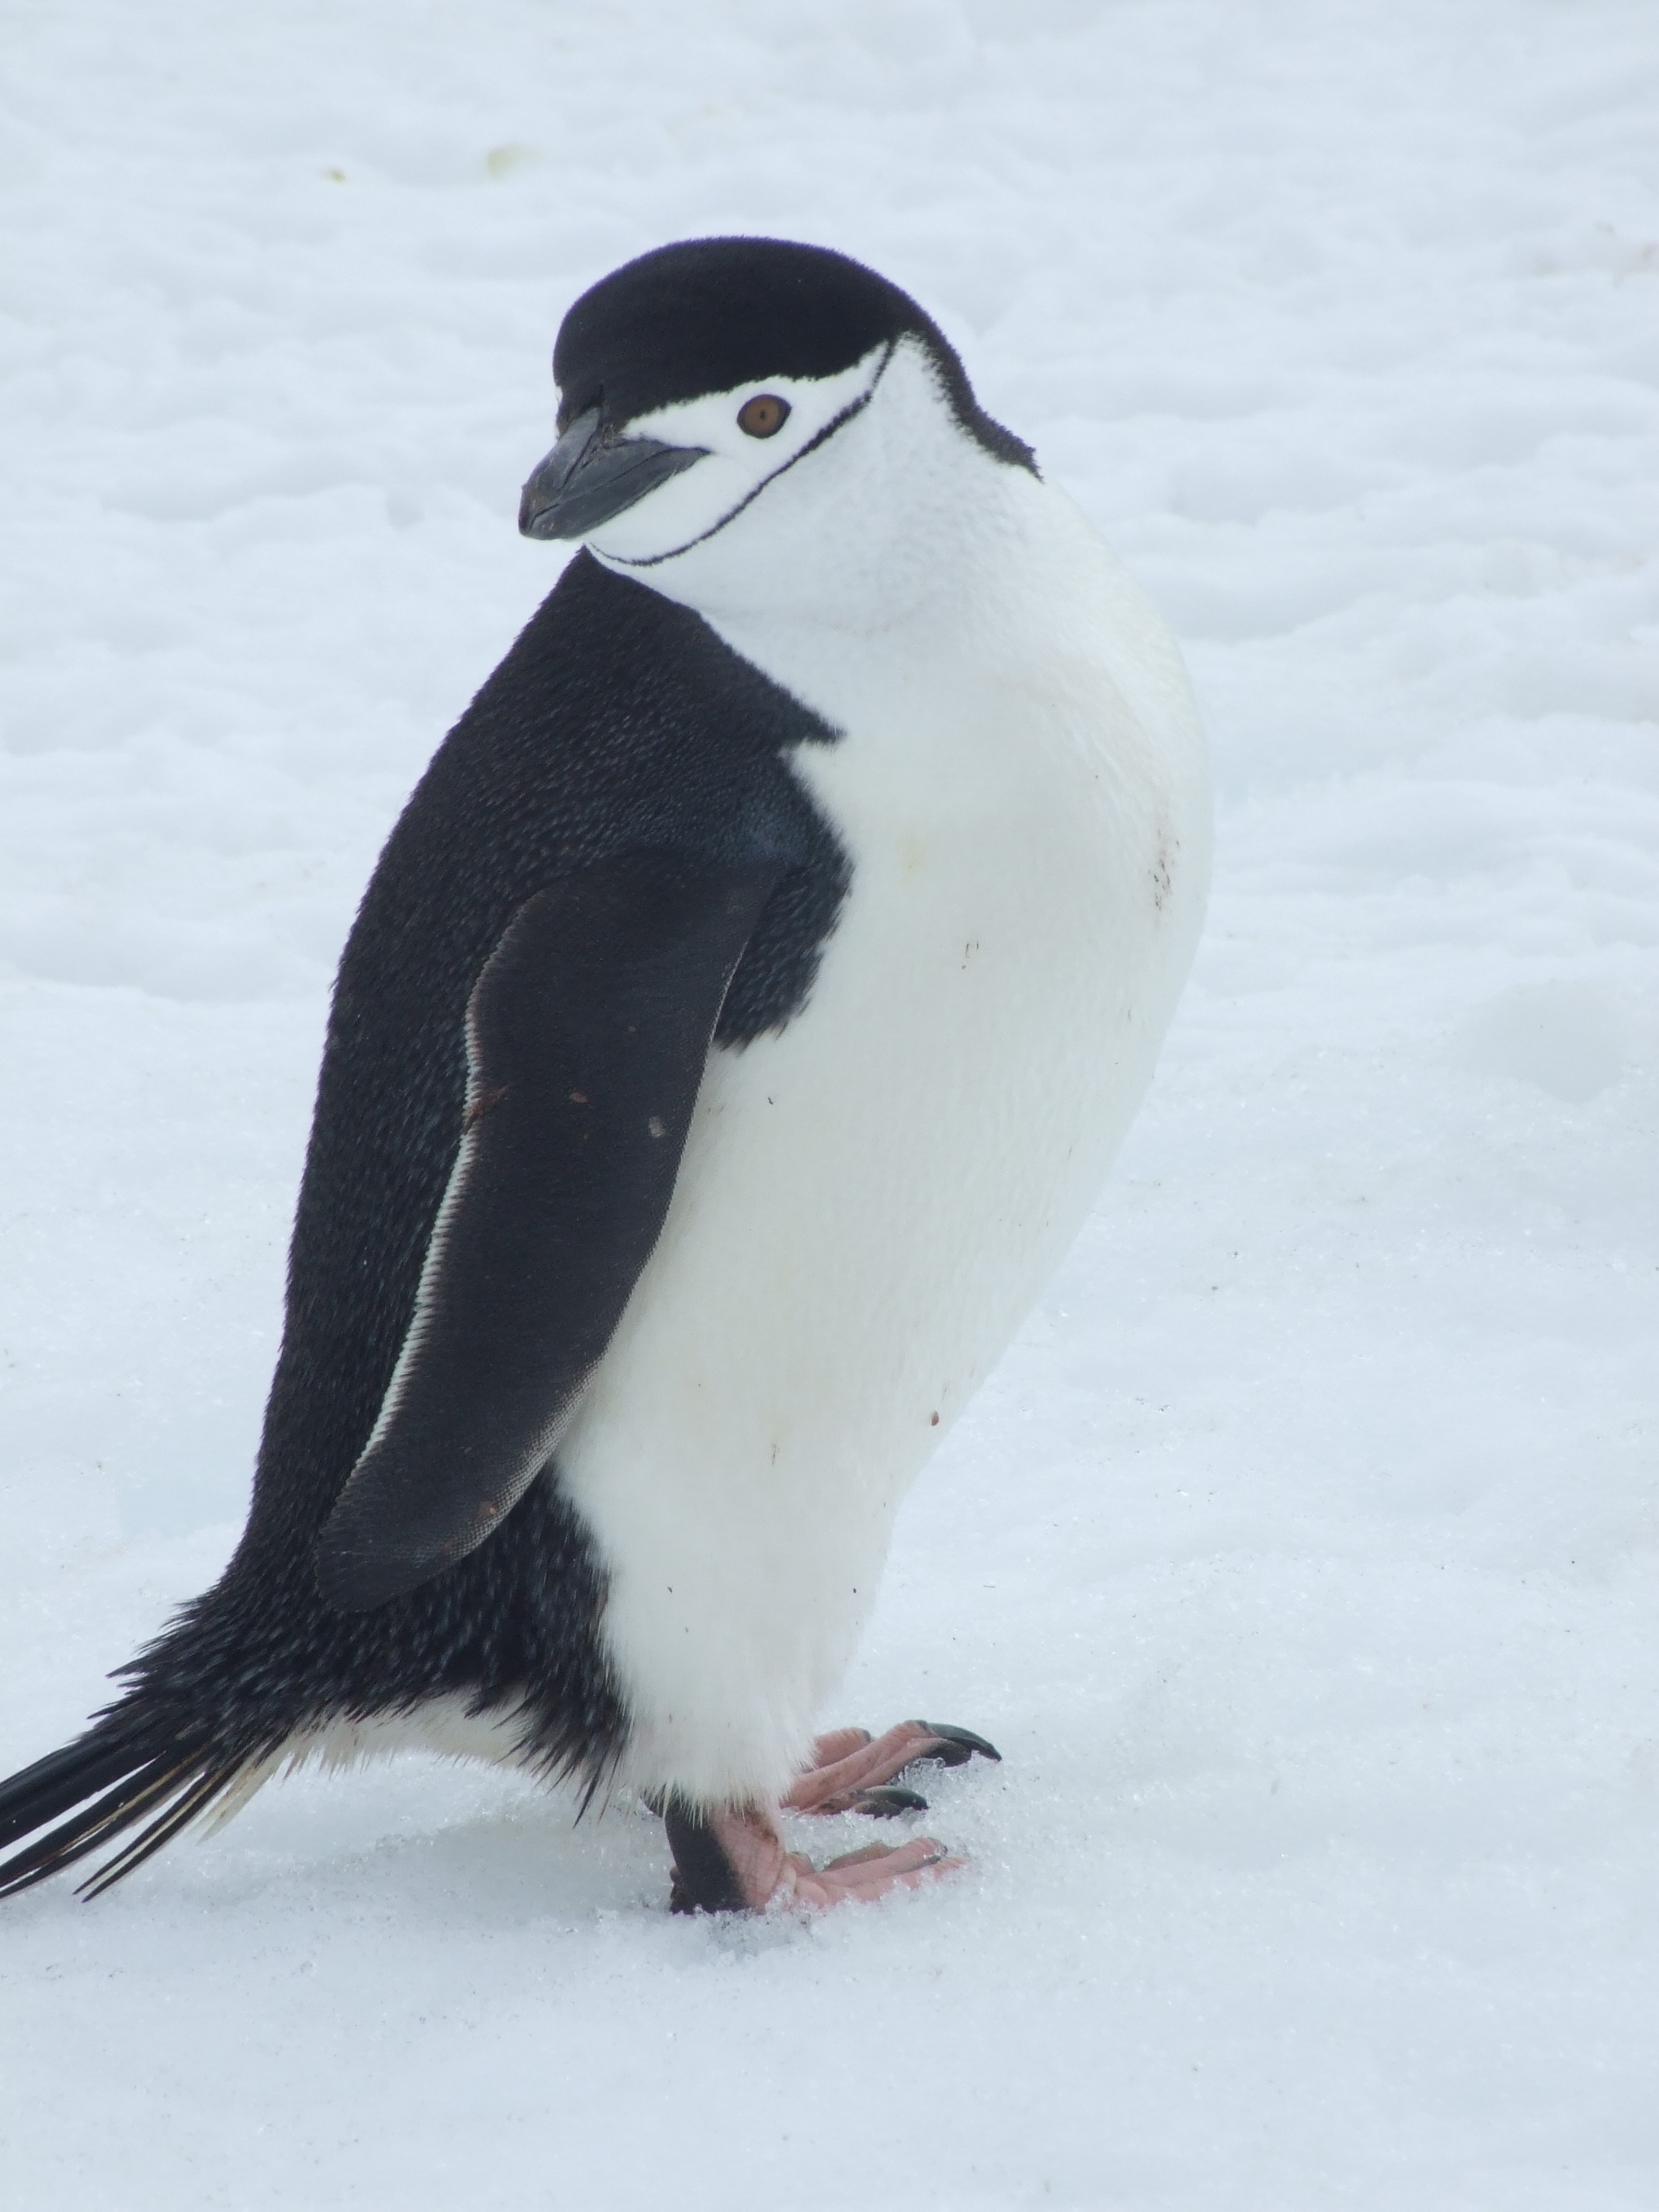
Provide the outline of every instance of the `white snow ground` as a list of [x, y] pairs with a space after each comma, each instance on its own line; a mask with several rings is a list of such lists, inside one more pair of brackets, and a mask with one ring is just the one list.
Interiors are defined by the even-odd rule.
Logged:
[[642, 1816], [571, 1833], [568, 1807], [479, 1771], [418, 1763], [288, 1786], [88, 1909], [62, 1883], [0, 1910], [5, 2202], [21, 2208], [300, 2207], [1124, 2206], [1158, 2212], [1649, 2207], [1659, 2199], [1659, 1506], [1655, 1468], [1659, 416], [1659, 21], [1649, 0], [1076, 0], [563, 5], [563, 0], [13, 1], [0, 53], [4, 615], [0, 1018], [4, 1219], [1, 1771], [76, 1731], [113, 1666], [217, 1570], [240, 1521], [330, 968], [374, 853], [427, 755], [552, 579], [551, 557], [514, 535], [516, 487], [550, 436], [550, 337], [579, 287], [664, 237], [744, 228], [835, 242], [885, 268], [940, 313], [994, 410], [1035, 441], [1155, 591], [1186, 642], [1212, 732], [1222, 804], [1211, 933], [1152, 1097], [1082, 1247], [907, 1512], [879, 1620], [835, 1717], [881, 1723], [918, 1709], [990, 1731], [1006, 1764], [946, 1779], [932, 1822], [975, 1857], [951, 1889], [800, 1928], [671, 1921], [660, 1832]]

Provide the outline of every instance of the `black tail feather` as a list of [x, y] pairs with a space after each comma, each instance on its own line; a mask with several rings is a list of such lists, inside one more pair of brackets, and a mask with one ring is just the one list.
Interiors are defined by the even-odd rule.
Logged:
[[96, 1726], [70, 1744], [0, 1783], [0, 1848], [5, 1847], [149, 1762], [151, 1749], [129, 1732]]
[[[78, 1893], [91, 1900], [125, 1877], [210, 1808], [230, 1787], [240, 1769], [234, 1766], [198, 1770], [183, 1792], [114, 1857], [79, 1886]], [[129, 1826], [136, 1814], [128, 1814], [120, 1825]]]
[[582, 1526], [554, 1483], [534, 1483], [491, 1538], [428, 1583], [372, 1613], [333, 1614], [321, 1605], [310, 1565], [309, 1536], [282, 1553], [274, 1540], [234, 1561], [219, 1584], [191, 1605], [118, 1674], [123, 1691], [76, 1741], [0, 1783], [0, 1899], [79, 1865], [88, 1895], [114, 1883], [234, 1793], [240, 1781], [335, 1721], [407, 1712], [429, 1698], [463, 1696], [471, 1709], [517, 1718], [525, 1762], [548, 1775], [586, 1779], [591, 1798], [611, 1777], [628, 1723], [596, 1633], [604, 1603], [604, 1577]]
[[[0, 1898], [21, 1891], [64, 1869], [153, 1814], [154, 1818], [82, 1887], [90, 1897], [128, 1874], [226, 1790], [241, 1770], [240, 1759], [226, 1760], [205, 1749], [186, 1750], [175, 1741], [162, 1750], [126, 1732], [96, 1727], [76, 1741], [0, 1784], [0, 1844], [34, 1833], [34, 1840], [0, 1863]], [[68, 1810], [71, 1816], [42, 1835], [35, 1832]]]

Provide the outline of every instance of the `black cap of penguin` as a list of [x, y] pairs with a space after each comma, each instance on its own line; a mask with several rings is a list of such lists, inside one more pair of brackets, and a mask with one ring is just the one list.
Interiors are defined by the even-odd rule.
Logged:
[[1033, 469], [1031, 449], [988, 416], [975, 399], [961, 360], [935, 323], [899, 288], [853, 258], [825, 248], [781, 240], [737, 237], [679, 242], [648, 252], [602, 279], [570, 307], [557, 337], [552, 366], [560, 392], [559, 441], [524, 485], [520, 529], [538, 540], [581, 537], [703, 458], [702, 451], [629, 433], [628, 425], [666, 406], [768, 377], [822, 379], [848, 368], [876, 348], [910, 336], [926, 346], [957, 422], [1001, 462]]

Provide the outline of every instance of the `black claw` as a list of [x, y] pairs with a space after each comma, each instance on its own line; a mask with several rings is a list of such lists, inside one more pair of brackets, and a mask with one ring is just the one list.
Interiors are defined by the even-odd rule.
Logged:
[[902, 1786], [887, 1785], [861, 1790], [852, 1798], [848, 1809], [869, 1817], [884, 1819], [928, 1809], [927, 1800], [918, 1792]]
[[939, 1748], [923, 1751], [914, 1763], [932, 1762], [952, 1767], [966, 1763], [975, 1753], [1000, 1764], [1001, 1754], [986, 1739], [971, 1731], [954, 1725], [918, 1722], [936, 1740]]

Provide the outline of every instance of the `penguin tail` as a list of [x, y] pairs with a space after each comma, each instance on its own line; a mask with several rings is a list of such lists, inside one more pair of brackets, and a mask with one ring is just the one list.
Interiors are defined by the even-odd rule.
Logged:
[[0, 1863], [0, 1898], [27, 1889], [122, 1838], [119, 1849], [80, 1885], [80, 1894], [94, 1897], [126, 1875], [223, 1797], [240, 1778], [247, 1761], [210, 1744], [191, 1745], [133, 1725], [137, 1716], [118, 1707], [73, 1742], [0, 1783], [0, 1850], [27, 1838], [34, 1838]]

